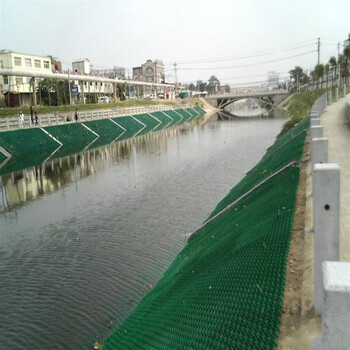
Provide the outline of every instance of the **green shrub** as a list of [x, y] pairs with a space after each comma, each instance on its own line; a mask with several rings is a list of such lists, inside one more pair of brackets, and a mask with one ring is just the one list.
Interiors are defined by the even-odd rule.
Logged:
[[301, 92], [294, 95], [289, 102], [287, 109], [290, 118], [288, 120], [283, 126], [282, 130], [278, 136], [282, 135], [292, 127], [310, 114], [312, 106], [315, 100], [320, 96], [327, 90], [323, 89], [317, 89], [313, 91]]

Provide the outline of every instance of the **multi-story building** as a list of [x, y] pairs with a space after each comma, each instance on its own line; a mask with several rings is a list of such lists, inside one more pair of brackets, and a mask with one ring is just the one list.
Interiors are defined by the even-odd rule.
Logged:
[[[42, 73], [53, 72], [55, 66], [59, 67], [60, 65], [55, 64], [52, 56], [41, 56], [19, 53], [6, 50], [0, 50], [0, 67], [8, 69]], [[33, 92], [33, 88], [31, 84], [31, 77], [1, 76], [0, 77], [0, 87], [1, 93], [5, 95], [7, 103], [11, 106], [24, 105], [29, 105], [32, 103], [31, 96]]]
[[268, 81], [267, 86], [269, 88], [274, 88], [278, 86], [279, 80], [279, 73], [278, 73], [275, 71], [270, 71], [269, 73], [268, 71], [267, 78]]
[[91, 72], [95, 74], [97, 74], [101, 76], [112, 79], [117, 78], [122, 79], [126, 79], [126, 70], [124, 67], [116, 66], [112, 67], [114, 68], [106, 69], [92, 69], [91, 67]]

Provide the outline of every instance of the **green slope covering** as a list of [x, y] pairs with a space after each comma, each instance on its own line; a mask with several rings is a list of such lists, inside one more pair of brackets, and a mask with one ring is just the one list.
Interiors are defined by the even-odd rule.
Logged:
[[0, 146], [2, 147], [12, 155], [17, 155], [25, 153], [36, 152], [41, 152], [44, 150], [54, 150], [60, 145], [52, 139], [39, 128], [33, 128], [31, 129], [22, 129], [0, 133]]
[[198, 117], [198, 113], [196, 113], [196, 111], [191, 108], [186, 108], [185, 111], [189, 113], [189, 114], [193, 117], [188, 120], [193, 120], [197, 118]]
[[56, 125], [43, 128], [63, 144], [67, 143], [84, 142], [89, 142], [93, 141], [96, 137], [94, 134], [87, 129], [80, 123], [66, 123], [68, 124]]
[[164, 129], [165, 127], [169, 127], [171, 122], [172, 122], [172, 119], [166, 116], [163, 112], [160, 111], [149, 113], [153, 116], [159, 120], [162, 123], [153, 130], [156, 131]]
[[84, 122], [84, 126], [85, 125], [96, 133], [101, 137], [104, 137], [108, 135], [114, 135], [115, 137], [116, 138], [124, 132], [124, 130], [119, 126], [112, 121], [108, 119], [100, 119], [102, 120], [97, 120], [86, 122]]
[[49, 150], [44, 150], [40, 152], [27, 153], [10, 158], [10, 159], [4, 166], [0, 168], [0, 175], [4, 175], [24, 169], [32, 166], [36, 166], [42, 164], [45, 160], [49, 158], [52, 152]]
[[144, 128], [144, 126], [139, 122], [130, 116], [127, 116], [123, 117], [113, 118], [113, 120], [126, 130], [118, 139], [119, 140], [130, 138], [136, 135], [140, 130]]
[[138, 120], [142, 123], [146, 125], [146, 127], [137, 135], [143, 135], [149, 132], [154, 130], [159, 124], [159, 122], [157, 121], [149, 115], [147, 114], [141, 114], [137, 115], [134, 115], [134, 118]]
[[181, 120], [182, 120], [181, 116], [179, 114], [172, 110], [164, 111], [164, 113], [168, 116], [173, 119], [173, 121], [172, 123], [167, 126], [169, 127], [173, 127], [171, 126], [179, 125]]
[[[300, 170], [298, 166], [289, 166], [247, 194], [256, 184], [287, 164], [301, 159], [306, 135], [306, 131], [302, 131], [303, 127], [308, 127], [307, 123], [295, 127], [301, 129], [288, 139], [277, 139], [274, 147], [269, 148], [264, 160], [252, 169], [245, 177], [219, 204], [214, 213], [223, 208], [227, 209], [196, 232], [189, 240], [187, 245], [175, 260], [155, 287], [143, 300], [119, 328], [105, 341], [103, 350], [127, 349], [276, 349], [279, 333], [285, 278], [285, 271], [289, 248]], [[226, 207], [244, 194], [242, 199], [230, 208]]]
[[187, 122], [188, 120], [192, 119], [192, 115], [188, 112], [183, 109], [177, 109], [176, 112], [181, 115], [182, 119], [181, 123]]
[[0, 166], [1, 164], [7, 157], [5, 156], [0, 152]]

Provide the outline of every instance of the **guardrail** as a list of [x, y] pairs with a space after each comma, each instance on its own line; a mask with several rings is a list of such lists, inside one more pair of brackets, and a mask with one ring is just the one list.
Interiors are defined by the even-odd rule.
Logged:
[[[186, 104], [162, 105], [156, 105], [137, 107], [119, 108], [115, 108], [104, 110], [78, 111], [78, 122], [82, 122], [103, 119], [119, 117], [131, 115], [152, 113], [157, 111], [170, 110], [181, 108], [186, 108], [193, 107], [191, 103], [184, 103]], [[40, 126], [39, 127], [75, 122], [74, 111], [70, 112], [63, 112], [39, 115], [37, 120], [32, 121], [30, 116], [26, 115], [23, 124], [21, 122], [20, 117], [16, 116], [5, 118], [0, 118], [0, 131], [5, 131], [29, 128]]]
[[[311, 345], [311, 350], [337, 349], [341, 350], [350, 349], [350, 315], [349, 311], [350, 295], [350, 262], [340, 262], [340, 232], [340, 168], [338, 164], [328, 163], [328, 139], [323, 137], [323, 130], [320, 120], [321, 115], [327, 105], [332, 104], [332, 94], [330, 90], [317, 99], [314, 104], [310, 115], [311, 121], [310, 133], [311, 137], [310, 147], [311, 151], [312, 177], [313, 212], [314, 244], [314, 305], [316, 313], [322, 316], [322, 335], [314, 339]], [[346, 103], [346, 118], [350, 121], [350, 103]], [[338, 87], [335, 91], [335, 100], [338, 101]]]
[[349, 123], [350, 123], [350, 102], [347, 102], [346, 107], [346, 118]]

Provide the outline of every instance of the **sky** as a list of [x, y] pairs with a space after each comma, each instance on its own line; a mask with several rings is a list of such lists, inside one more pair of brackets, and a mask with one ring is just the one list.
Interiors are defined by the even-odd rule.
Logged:
[[175, 76], [174, 65], [176, 61], [178, 81], [186, 82], [207, 81], [211, 75], [217, 76], [222, 85], [228, 84], [235, 86], [265, 82], [268, 71], [277, 71], [281, 78], [288, 76], [288, 71], [297, 65], [309, 70], [317, 64], [317, 38], [320, 38], [320, 62], [326, 64], [332, 55], [338, 56], [338, 42], [341, 50], [350, 30], [350, 0], [159, 0], [63, 0], [59, 1], [41, 0], [0, 0], [0, 48], [17, 52], [41, 55], [51, 55], [62, 61], [64, 67], [68, 68], [75, 59], [88, 58], [95, 69], [107, 69], [116, 66], [124, 66], [131, 76], [132, 67], [139, 66], [149, 59], [160, 59], [164, 61], [166, 73]]

